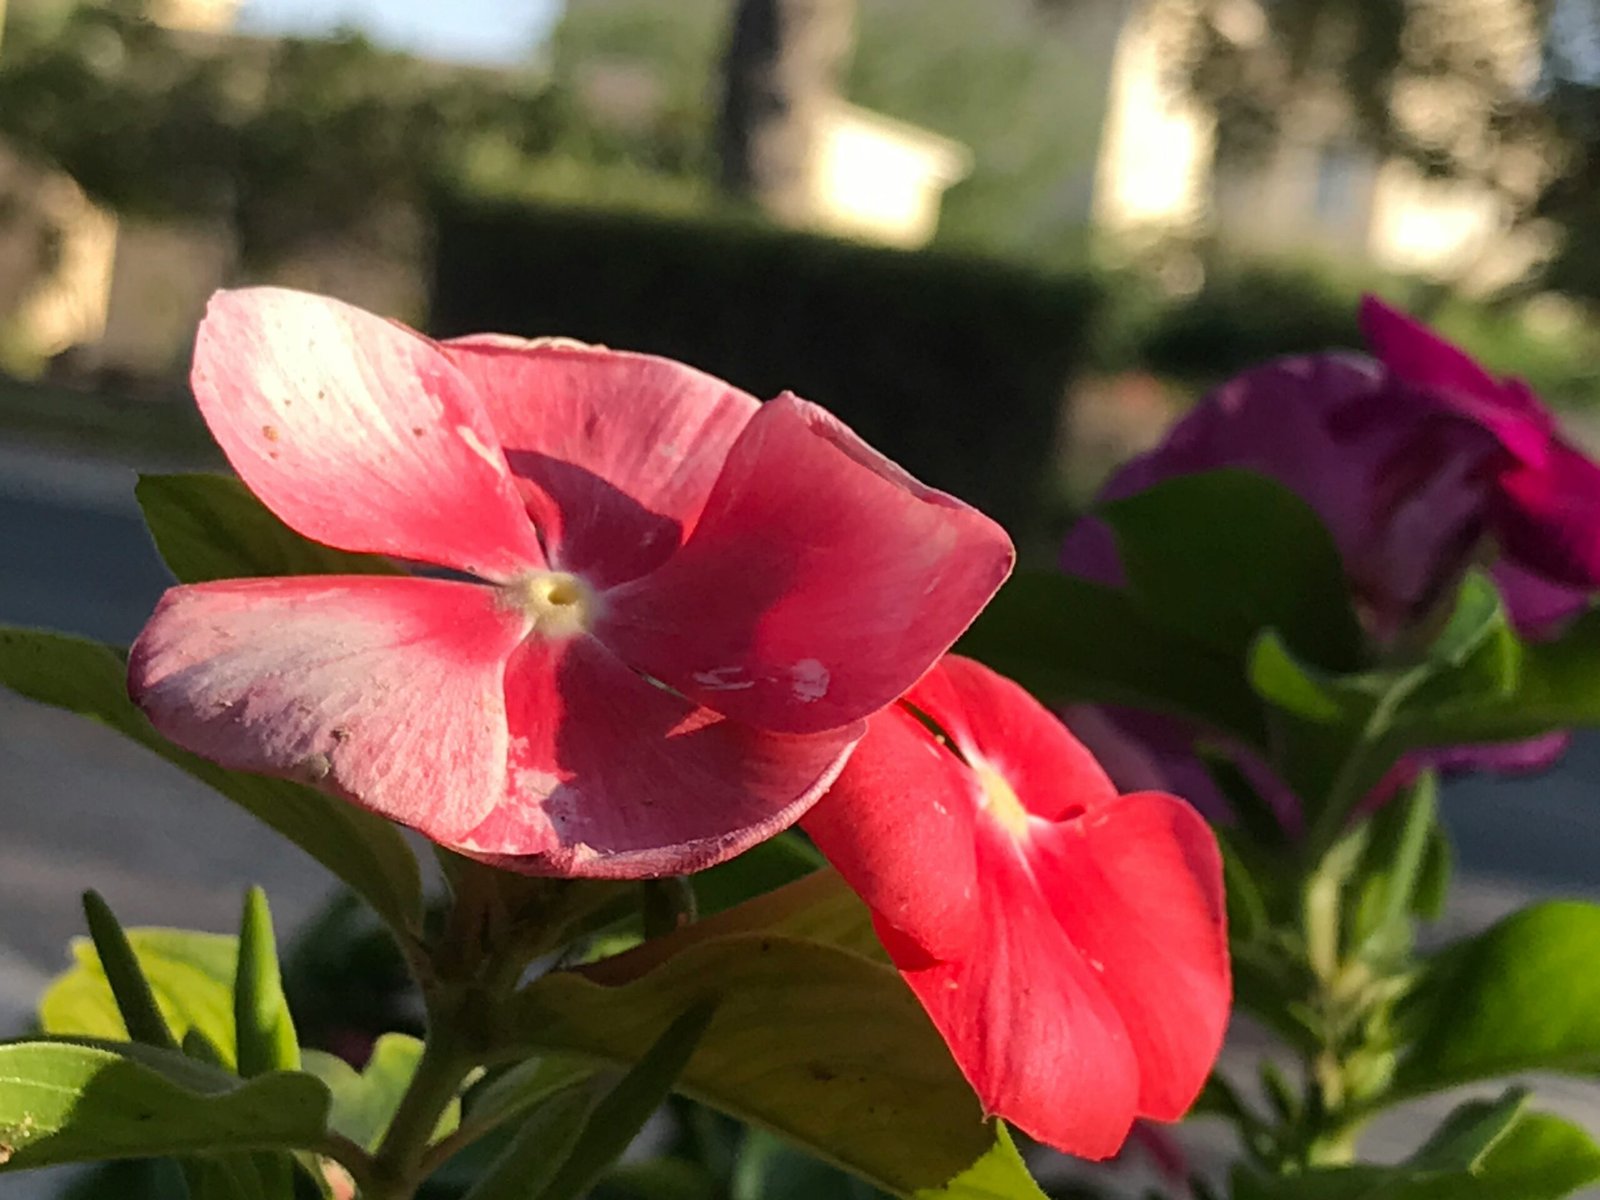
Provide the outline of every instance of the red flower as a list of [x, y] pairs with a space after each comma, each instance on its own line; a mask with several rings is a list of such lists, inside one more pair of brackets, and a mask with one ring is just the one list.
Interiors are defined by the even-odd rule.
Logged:
[[915, 681], [966, 626], [1008, 573], [1013, 553], [1004, 531], [975, 510], [910, 478], [822, 410], [788, 394], [765, 405], [720, 381], [668, 360], [571, 344], [483, 337], [442, 344], [340, 303], [295, 292], [261, 289], [217, 295], [198, 334], [192, 383], [203, 414], [231, 463], [259, 498], [299, 533], [339, 548], [447, 568], [456, 577], [377, 576], [240, 580], [173, 588], [131, 650], [130, 691], [159, 729], [180, 745], [226, 766], [305, 779], [460, 851], [534, 873], [627, 877], [686, 871], [718, 862], [793, 822], [831, 782], [873, 713]]
[[1159, 792], [1118, 796], [1101, 768], [1059, 721], [1015, 684], [970, 661], [950, 655], [896, 706], [879, 714], [834, 787], [803, 821], [806, 831], [871, 908], [881, 941], [945, 1039], [987, 1109], [1061, 1150], [1096, 1159], [1116, 1152], [1137, 1116], [1174, 1121], [1193, 1103], [1220, 1048], [1231, 1000], [1220, 857], [1210, 829], [1187, 803]]

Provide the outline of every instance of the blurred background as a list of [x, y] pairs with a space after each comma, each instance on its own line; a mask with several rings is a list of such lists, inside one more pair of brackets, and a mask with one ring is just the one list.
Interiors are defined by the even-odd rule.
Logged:
[[[168, 582], [131, 504], [132, 469], [218, 466], [183, 384], [194, 329], [213, 288], [268, 281], [330, 293], [443, 336], [480, 330], [562, 335], [675, 356], [766, 396], [788, 388], [828, 406], [916, 474], [991, 511], [1042, 564], [1067, 521], [1116, 461], [1147, 446], [1207, 385], [1272, 354], [1359, 344], [1354, 301], [1371, 289], [1431, 321], [1498, 371], [1528, 377], [1580, 441], [1600, 447], [1600, 55], [1600, 0], [318, 0], [0, 0], [0, 619], [127, 641]], [[328, 894], [317, 870], [192, 783], [81, 721], [0, 697], [0, 1029], [19, 1028], [78, 925], [76, 892], [94, 882], [128, 922], [231, 926], [242, 881], [264, 882], [287, 927], [306, 920]], [[1466, 877], [1447, 927], [1476, 928], [1535, 894], [1600, 894], [1600, 740], [1590, 737], [1542, 779], [1452, 783], [1446, 805]], [[1567, 1100], [1600, 1126], [1600, 1104], [1570, 1083]]]

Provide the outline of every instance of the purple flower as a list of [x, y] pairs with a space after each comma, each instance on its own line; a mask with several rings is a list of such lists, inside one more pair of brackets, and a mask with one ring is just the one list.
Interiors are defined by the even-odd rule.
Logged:
[[[1487, 566], [1520, 635], [1538, 641], [1549, 637], [1600, 591], [1600, 468], [1560, 436], [1553, 416], [1520, 379], [1497, 380], [1459, 349], [1411, 318], [1368, 296], [1361, 306], [1362, 327], [1374, 357], [1330, 352], [1273, 361], [1232, 379], [1199, 402], [1155, 449], [1129, 462], [1109, 481], [1098, 499], [1105, 502], [1133, 494], [1171, 477], [1226, 467], [1253, 469], [1292, 490], [1318, 512], [1338, 547], [1358, 610], [1374, 642], [1387, 646], [1435, 615], [1470, 565]], [[1087, 716], [1080, 708], [1069, 720], [1123, 787], [1156, 785], [1151, 775], [1185, 775], [1180, 793], [1196, 797], [1188, 732], [1178, 723], [1110, 711]], [[1428, 752], [1425, 762], [1446, 769], [1532, 770], [1549, 765], [1565, 749], [1566, 734], [1553, 734], [1514, 745], [1451, 748]], [[1067, 572], [1117, 587], [1125, 582], [1110, 529], [1092, 516], [1075, 526], [1062, 549], [1062, 566]], [[1415, 758], [1384, 782], [1386, 791], [1425, 763]], [[1116, 761], [1136, 763], [1137, 778], [1117, 778]], [[1287, 819], [1293, 797], [1282, 796], [1275, 805]]]

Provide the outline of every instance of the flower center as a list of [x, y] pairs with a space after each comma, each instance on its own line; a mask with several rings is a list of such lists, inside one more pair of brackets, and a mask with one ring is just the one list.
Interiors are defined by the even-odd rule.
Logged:
[[566, 572], [546, 571], [531, 573], [503, 586], [502, 595], [507, 604], [523, 612], [532, 623], [533, 631], [547, 638], [562, 639], [589, 631], [597, 606], [597, 598], [590, 586], [577, 576]]
[[1013, 839], [1020, 839], [1027, 835], [1029, 815], [1010, 785], [999, 772], [987, 764], [979, 764], [974, 766], [985, 796], [984, 808]]

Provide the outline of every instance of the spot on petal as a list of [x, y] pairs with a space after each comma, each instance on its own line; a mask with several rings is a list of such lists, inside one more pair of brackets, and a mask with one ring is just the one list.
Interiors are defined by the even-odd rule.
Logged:
[[794, 664], [790, 669], [793, 696], [804, 703], [814, 702], [827, 694], [831, 676], [829, 671], [817, 659], [804, 659]]

